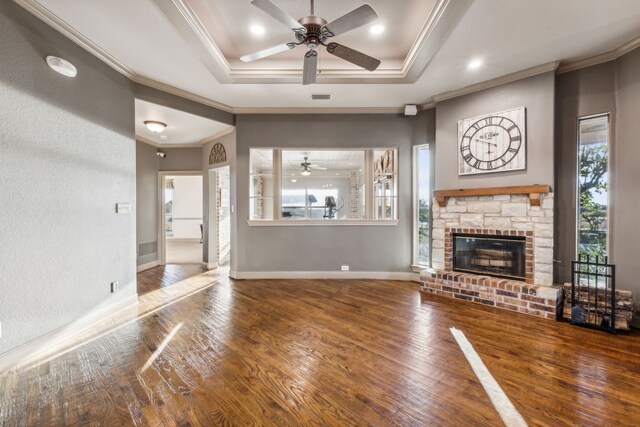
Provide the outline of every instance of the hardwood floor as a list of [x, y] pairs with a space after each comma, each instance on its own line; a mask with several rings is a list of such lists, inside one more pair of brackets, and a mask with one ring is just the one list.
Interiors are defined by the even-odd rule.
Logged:
[[52, 360], [31, 368], [11, 371], [0, 376], [0, 421], [7, 426], [38, 425], [331, 425], [501, 425], [501, 420], [448, 329], [452, 326], [462, 330], [529, 425], [638, 425], [640, 421], [640, 334], [611, 335], [465, 302], [435, 297], [421, 300], [416, 283], [360, 280], [287, 280], [235, 281], [219, 278], [217, 283]]
[[138, 294], [141, 295], [175, 284], [195, 275], [203, 273], [207, 270], [198, 264], [166, 264], [146, 270], [137, 274]]

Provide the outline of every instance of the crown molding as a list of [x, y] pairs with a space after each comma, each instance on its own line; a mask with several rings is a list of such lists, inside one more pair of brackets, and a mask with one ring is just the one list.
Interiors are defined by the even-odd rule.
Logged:
[[175, 95], [180, 97], [224, 111], [230, 113], [234, 113], [234, 108], [230, 106], [193, 93], [158, 81], [147, 77], [135, 74], [130, 77], [131, 80], [142, 85]]
[[234, 126], [230, 126], [229, 128], [219, 131], [214, 134], [199, 141], [198, 143], [200, 146], [204, 146], [209, 143], [214, 141], [222, 137], [232, 133], [236, 130]]
[[136, 134], [135, 136], [135, 140], [141, 142], [159, 149], [182, 148], [202, 148], [202, 144], [200, 142], [187, 144], [160, 144], [147, 138], [141, 136]]
[[119, 73], [131, 79], [135, 74], [133, 71], [69, 25], [35, 0], [14, 0], [14, 2], [45, 23], [99, 59]]
[[418, 80], [428, 65], [435, 56], [445, 42], [451, 32], [471, 4], [473, 0], [438, 0], [419, 35], [412, 46], [406, 58], [402, 67], [402, 72], [406, 82], [412, 83]]
[[558, 61], [555, 61], [522, 70], [482, 82], [451, 91], [446, 92], [432, 97], [432, 100], [438, 103], [450, 99], [484, 90], [502, 85], [530, 77], [554, 71], [558, 68], [559, 63]]
[[184, 0], [152, 0], [187, 43], [193, 48], [200, 59], [218, 82], [223, 83], [231, 83], [229, 75], [232, 70], [230, 65], [211, 36], [193, 10]]
[[[320, 70], [317, 83], [322, 84], [351, 83], [388, 84], [413, 83], [420, 77], [421, 73], [438, 51], [455, 25], [473, 0], [438, 0], [401, 65], [397, 67], [387, 67], [371, 72], [357, 68], [348, 68]], [[298, 83], [302, 72], [300, 68], [234, 68], [220, 50], [215, 41], [186, 0], [153, 0], [158, 7], [186, 41], [193, 47], [200, 58], [215, 78], [221, 83]]]
[[238, 108], [234, 108], [234, 114], [288, 114], [292, 115], [297, 114], [404, 114], [404, 107], [304, 107], [300, 108], [290, 107], [242, 107]]
[[573, 71], [611, 61], [619, 58], [637, 48], [640, 47], [640, 37], [638, 37], [616, 48], [609, 51], [571, 61], [563, 61], [559, 67], [558, 66], [557, 74], [562, 74]]
[[235, 131], [235, 126], [229, 126], [229, 127], [219, 131], [213, 134], [194, 143], [183, 144], [167, 143], [159, 143], [144, 137], [137, 134], [135, 135], [135, 139], [140, 142], [147, 144], [160, 149], [167, 148], [201, 148], [207, 144]]

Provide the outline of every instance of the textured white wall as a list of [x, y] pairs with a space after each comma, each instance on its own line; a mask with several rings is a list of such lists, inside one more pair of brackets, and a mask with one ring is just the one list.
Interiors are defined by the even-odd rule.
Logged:
[[[0, 74], [0, 318], [2, 324], [1, 353], [68, 324], [93, 310], [113, 304], [136, 293], [135, 257], [135, 211], [130, 215], [116, 215], [116, 202], [136, 203], [134, 120], [133, 96], [127, 80], [11, 2], [0, 2], [0, 55], [3, 59]], [[47, 54], [61, 56], [73, 62], [78, 69], [78, 78], [70, 79], [55, 73], [47, 67], [44, 59]], [[120, 282], [120, 292], [110, 294], [110, 281]]]

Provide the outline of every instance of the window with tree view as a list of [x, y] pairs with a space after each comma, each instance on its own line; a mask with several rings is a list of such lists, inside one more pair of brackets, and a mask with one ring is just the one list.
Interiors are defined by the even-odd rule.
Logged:
[[603, 257], [608, 255], [607, 237], [609, 216], [608, 207], [609, 176], [608, 172], [609, 146], [609, 115], [605, 114], [578, 119], [578, 182], [577, 219], [578, 223], [577, 238], [577, 247], [578, 255], [595, 257], [596, 256]]
[[429, 158], [430, 154], [428, 145], [414, 146], [414, 264], [420, 266], [430, 266], [430, 203], [431, 199]]

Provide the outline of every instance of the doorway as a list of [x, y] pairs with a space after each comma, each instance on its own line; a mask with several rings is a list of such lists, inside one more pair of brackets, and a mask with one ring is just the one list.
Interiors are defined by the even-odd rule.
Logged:
[[161, 174], [162, 200], [161, 204], [162, 216], [162, 236], [163, 249], [162, 264], [201, 264], [203, 259], [203, 178], [201, 174], [169, 173]]
[[209, 193], [210, 197], [209, 210], [208, 249], [208, 255], [210, 268], [217, 267], [230, 267], [231, 245], [231, 213], [230, 180], [230, 170], [229, 166], [225, 166], [218, 168], [209, 170]]
[[231, 225], [230, 180], [229, 166], [216, 170], [216, 195], [217, 217], [218, 226], [217, 227], [217, 252], [218, 265], [222, 267], [229, 266], [230, 262]]

